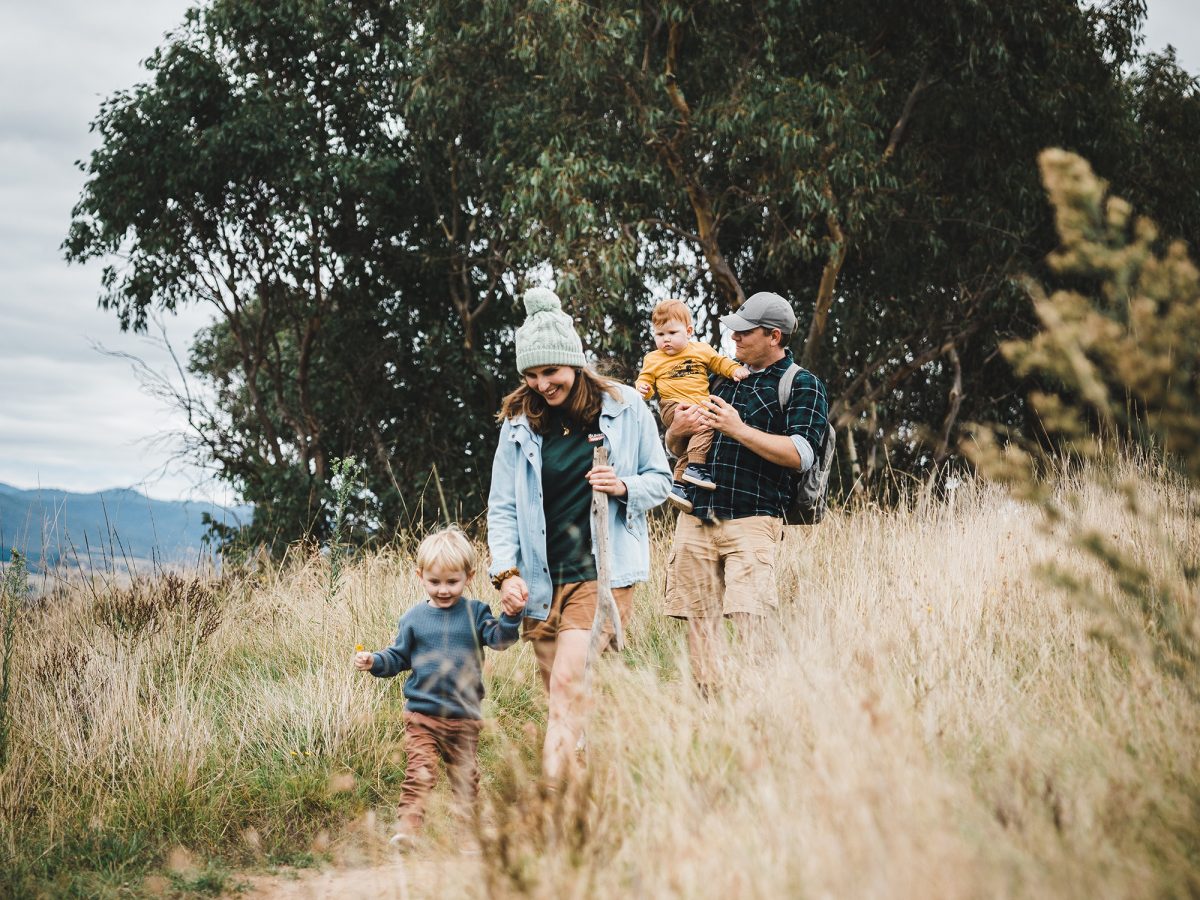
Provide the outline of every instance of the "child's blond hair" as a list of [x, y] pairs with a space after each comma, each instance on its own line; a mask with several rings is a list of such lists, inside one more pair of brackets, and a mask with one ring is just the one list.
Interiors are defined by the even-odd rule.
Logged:
[[659, 326], [676, 321], [689, 327], [693, 326], [693, 321], [691, 311], [683, 301], [671, 298], [660, 301], [653, 310], [651, 318], [652, 325]]
[[460, 571], [470, 575], [476, 571], [476, 556], [475, 549], [462, 531], [455, 525], [428, 534], [419, 545], [416, 556], [416, 568], [421, 571], [436, 570], [443, 572], [453, 572]]

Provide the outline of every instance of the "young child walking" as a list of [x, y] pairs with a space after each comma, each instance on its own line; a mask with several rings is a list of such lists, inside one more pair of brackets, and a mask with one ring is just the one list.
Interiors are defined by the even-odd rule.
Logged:
[[403, 848], [411, 844], [423, 821], [425, 805], [438, 779], [438, 758], [443, 759], [459, 811], [464, 814], [475, 801], [479, 782], [477, 755], [484, 687], [482, 675], [483, 646], [502, 651], [517, 641], [524, 600], [508, 596], [498, 621], [486, 604], [462, 595], [476, 568], [476, 554], [463, 532], [453, 527], [427, 535], [417, 550], [416, 570], [428, 599], [409, 610], [400, 619], [394, 645], [376, 652], [356, 652], [354, 668], [382, 678], [412, 670], [402, 690], [407, 701], [404, 714], [407, 767], [401, 791], [398, 829], [391, 842]]
[[[695, 340], [692, 316], [686, 304], [677, 299], [668, 299], [657, 303], [651, 318], [656, 349], [645, 356], [636, 384], [637, 391], [647, 400], [657, 389], [662, 422], [670, 428], [678, 403], [704, 404], [710, 395], [709, 376], [715, 374], [738, 381], [748, 378], [749, 370], [719, 353], [708, 344]], [[672, 490], [667, 499], [685, 512], [692, 512], [689, 484], [704, 490], [715, 490], [716, 486], [707, 467], [707, 455], [712, 442], [712, 431], [706, 430], [693, 436], [688, 440], [687, 453], [676, 460]]]

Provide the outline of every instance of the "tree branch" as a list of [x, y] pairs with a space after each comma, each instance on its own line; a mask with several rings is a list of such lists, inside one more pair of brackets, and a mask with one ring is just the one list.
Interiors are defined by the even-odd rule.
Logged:
[[836, 199], [827, 178], [821, 191], [831, 205], [826, 219], [831, 241], [830, 254], [823, 269], [814, 306], [813, 316], [802, 353], [801, 364], [807, 368], [812, 368], [825, 331], [837, 281], [846, 259], [848, 248], [846, 237], [836, 213]]
[[676, 133], [669, 142], [657, 140], [653, 141], [673, 175], [684, 187], [697, 222], [698, 241], [718, 292], [732, 308], [737, 309], [745, 300], [744, 290], [720, 248], [718, 220], [711, 198], [691, 169], [685, 165], [679, 146], [690, 130], [690, 109], [676, 79], [678, 54], [682, 38], [681, 23], [671, 22], [668, 33], [668, 49], [665, 64], [666, 91], [670, 102], [680, 116]]
[[924, 70], [908, 94], [900, 115], [892, 130], [886, 147], [882, 155], [882, 160], [887, 163], [895, 154], [904, 136], [919, 96], [930, 87], [940, 81], [940, 77], [935, 76], [929, 77]]
[[951, 346], [947, 352], [948, 357], [954, 370], [954, 378], [948, 396], [947, 410], [943, 421], [939, 444], [934, 456], [934, 464], [935, 468], [949, 455], [950, 441], [950, 435], [959, 413], [963, 397], [963, 387], [962, 368], [959, 355], [955, 346]]
[[836, 428], [844, 428], [852, 422], [871, 404], [892, 391], [900, 384], [929, 362], [955, 348], [956, 344], [979, 328], [978, 323], [972, 323], [941, 343], [929, 347], [914, 357], [912, 361], [895, 372], [887, 379], [863, 396], [859, 401], [843, 411], [835, 417]]
[[646, 224], [658, 226], [683, 239], [698, 244], [702, 243], [699, 235], [689, 232], [661, 219], [653, 218], [646, 218], [638, 221], [642, 224]]

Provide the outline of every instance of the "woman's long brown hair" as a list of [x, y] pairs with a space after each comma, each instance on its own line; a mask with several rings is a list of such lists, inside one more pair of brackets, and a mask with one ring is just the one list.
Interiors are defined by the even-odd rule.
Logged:
[[[577, 427], [587, 427], [596, 422], [602, 409], [603, 396], [605, 392], [616, 399], [620, 397], [616, 382], [601, 375], [588, 368], [576, 369], [576, 377], [571, 391], [561, 409], [566, 420]], [[509, 420], [523, 414], [528, 418], [532, 430], [539, 435], [547, 431], [546, 420], [549, 408], [542, 396], [523, 381], [519, 387], [503, 398], [497, 421]]]

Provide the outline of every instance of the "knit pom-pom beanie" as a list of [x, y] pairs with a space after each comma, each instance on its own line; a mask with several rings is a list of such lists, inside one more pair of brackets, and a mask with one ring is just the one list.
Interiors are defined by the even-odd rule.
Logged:
[[523, 297], [527, 318], [515, 333], [517, 370], [522, 373], [531, 368], [550, 365], [563, 365], [581, 369], [586, 364], [581, 341], [574, 328], [573, 321], [563, 310], [559, 297], [548, 288], [536, 287], [526, 291]]

